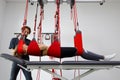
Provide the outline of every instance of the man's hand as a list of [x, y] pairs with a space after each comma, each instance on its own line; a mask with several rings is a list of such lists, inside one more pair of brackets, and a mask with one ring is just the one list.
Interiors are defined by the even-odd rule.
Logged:
[[11, 49], [11, 50], [13, 54], [13, 56], [20, 58], [21, 58], [21, 55], [18, 55], [17, 52], [17, 47], [16, 45], [15, 49]]

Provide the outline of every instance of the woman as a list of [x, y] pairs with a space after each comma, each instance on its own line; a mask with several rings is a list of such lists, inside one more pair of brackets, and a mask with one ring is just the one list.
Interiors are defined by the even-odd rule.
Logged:
[[[77, 49], [73, 47], [64, 47], [54, 46], [55, 48], [50, 51], [50, 48], [47, 46], [43, 44], [39, 44], [34, 40], [32, 41], [36, 43], [35, 44], [30, 46], [33, 48], [28, 48], [31, 47], [25, 44], [21, 44], [23, 45], [19, 44], [21, 45], [22, 49], [22, 52], [24, 53], [19, 53], [20, 56], [25, 54], [37, 56], [50, 56], [60, 58], [71, 57], [75, 56], [80, 56], [84, 58], [85, 59], [90, 60], [94, 60], [99, 61], [100, 60], [104, 60], [108, 61], [115, 57], [116, 54], [106, 55], [108, 56], [99, 55], [87, 50], [83, 50], [83, 52], [79, 55], [77, 53]], [[16, 53], [18, 49], [16, 46], [16, 49], [14, 53]], [[37, 53], [36, 51], [37, 48]]]

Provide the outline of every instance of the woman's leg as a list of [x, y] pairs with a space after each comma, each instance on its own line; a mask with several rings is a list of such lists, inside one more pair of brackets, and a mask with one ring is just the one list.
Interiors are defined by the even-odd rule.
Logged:
[[47, 55], [48, 50], [48, 46], [47, 46], [43, 44], [38, 44], [43, 56]]
[[104, 59], [104, 56], [103, 55], [99, 55], [92, 52], [86, 50], [86, 52], [85, 50], [81, 56], [82, 57], [88, 60], [94, 60], [99, 61], [100, 59]]

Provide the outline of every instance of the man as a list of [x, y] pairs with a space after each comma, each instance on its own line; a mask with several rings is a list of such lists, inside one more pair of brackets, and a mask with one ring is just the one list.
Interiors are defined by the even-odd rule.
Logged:
[[[10, 80], [16, 80], [18, 73], [20, 70], [21, 68], [22, 70], [25, 76], [26, 80], [32, 80], [31, 72], [29, 72], [23, 69], [18, 66], [17, 63], [13, 62], [11, 72]], [[11, 49], [13, 53], [13, 56], [15, 56], [22, 59], [27, 60], [29, 60], [29, 56], [28, 55], [24, 53], [25, 54], [20, 56], [16, 54], [18, 53], [14, 52], [16, 51], [16, 46], [18, 45], [19, 41], [19, 37], [15, 37], [17, 38], [12, 38], [10, 42], [9, 49]], [[21, 31], [20, 38], [21, 36], [24, 41], [26, 45], [29, 45], [30, 41], [31, 40], [27, 39], [28, 34], [32, 33], [31, 32], [31, 29], [27, 26], [23, 26], [21, 29]], [[26, 67], [25, 65], [24, 67]]]

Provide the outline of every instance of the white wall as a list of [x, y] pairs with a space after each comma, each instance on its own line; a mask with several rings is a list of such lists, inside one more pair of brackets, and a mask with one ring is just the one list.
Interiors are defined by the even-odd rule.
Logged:
[[[84, 4], [77, 4], [78, 10], [78, 14], [79, 24], [81, 29], [83, 33], [83, 40], [84, 48], [97, 53], [100, 54], [105, 55], [115, 53], [117, 53], [117, 57], [112, 60], [119, 60], [120, 56], [119, 51], [120, 53], [120, 42], [119, 44], [120, 38], [119, 36], [120, 32], [120, 27], [119, 29], [120, 23], [119, 24], [120, 18], [120, 11], [119, 6], [120, 8], [120, 2], [116, 3], [111, 3], [107, 2], [102, 6], [101, 6], [97, 4], [92, 4], [88, 3]], [[0, 39], [1, 45], [1, 53], [9, 53], [8, 47], [10, 39], [14, 36], [13, 33], [15, 32], [19, 32], [23, 22], [24, 11], [25, 5], [24, 3], [7, 3], [5, 10], [5, 12], [3, 22], [4, 25], [3, 25], [1, 33], [3, 34], [2, 37], [1, 41]], [[70, 21], [70, 12], [69, 5], [65, 4], [62, 4], [61, 7], [61, 45], [64, 46], [73, 46], [73, 35], [74, 37], [73, 24], [71, 19]], [[89, 80], [87, 79], [96, 80], [117, 80], [120, 78], [119, 73], [120, 73], [119, 69], [113, 69], [111, 70], [103, 70], [95, 72], [94, 73], [89, 75], [82, 79], [80, 80]], [[55, 5], [53, 4], [48, 4], [46, 5], [45, 6], [45, 15], [43, 25], [44, 29], [43, 32], [53, 32], [54, 24], [54, 19]], [[2, 65], [0, 68], [0, 78], [2, 78], [4, 80], [8, 80], [9, 76], [10, 72], [11, 62], [7, 61], [4, 59], [0, 58], [1, 61], [0, 62]], [[29, 6], [28, 25], [33, 29], [34, 22], [35, 6], [36, 5], [32, 6]], [[44, 72], [42, 72], [41, 79], [42, 80], [51, 80], [51, 76]], [[66, 71], [62, 73], [68, 78], [72, 74], [75, 72], [71, 71]], [[33, 71], [32, 73], [33, 78], [36, 79], [36, 71]], [[65, 60], [69, 60], [74, 58], [69, 58], [67, 59], [62, 59]], [[31, 61], [36, 59], [32, 57]], [[32, 38], [32, 34], [28, 37], [31, 38]], [[44, 76], [48, 75], [48, 78], [44, 77]], [[1, 74], [3, 73], [6, 74], [6, 75]], [[7, 75], [8, 77], [4, 77]], [[70, 77], [70, 78], [74, 78], [72, 77], [74, 76]], [[83, 59], [81, 58], [80, 58], [81, 60]], [[45, 59], [44, 57], [43, 60]], [[67, 73], [70, 73], [70, 75], [69, 74]], [[0, 29], [1, 31], [1, 27]]]
[[[2, 36], [4, 36], [5, 33], [2, 32], [3, 28], [5, 27], [3, 26], [5, 22], [4, 22], [4, 17], [5, 16], [4, 13], [5, 13], [5, 6], [6, 6], [5, 0], [0, 0], [0, 55], [2, 51], [1, 48], [2, 47], [1, 44], [3, 39], [2, 39]], [[6, 66], [6, 64], [9, 66], [9, 63], [7, 62], [4, 59], [0, 58], [0, 77], [1, 77], [1, 79], [8, 80], [8, 78], [5, 78], [7, 76], [8, 77], [9, 74], [8, 72], [9, 72], [9, 68], [5, 67]], [[8, 64], [7, 63], [8, 63]]]
[[[3, 17], [4, 16], [4, 11], [5, 11], [5, 1], [4, 0], [0, 0], [0, 40], [2, 37], [1, 37], [2, 36], [3, 19], [5, 18]], [[1, 45], [1, 41], [0, 41], [0, 45]], [[0, 49], [1, 49], [1, 46], [0, 46]], [[1, 51], [1, 50], [0, 51]]]

